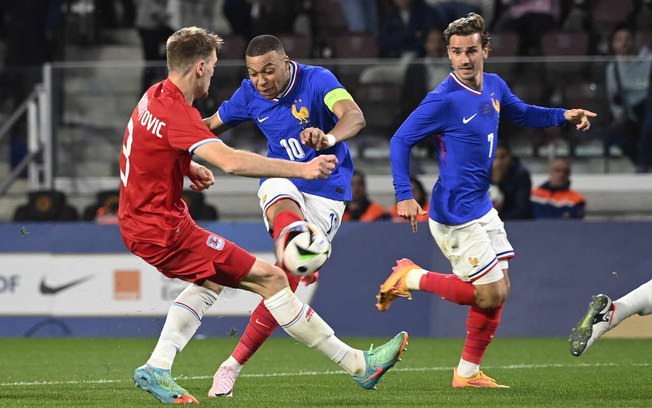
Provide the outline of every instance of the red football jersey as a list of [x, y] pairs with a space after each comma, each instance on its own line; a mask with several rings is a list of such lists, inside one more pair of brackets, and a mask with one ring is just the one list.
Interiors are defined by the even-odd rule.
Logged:
[[124, 136], [120, 162], [120, 176], [121, 180], [119, 210], [119, 221], [121, 233], [130, 240], [166, 246], [173, 240], [180, 227], [194, 222], [188, 213], [187, 207], [182, 198], [184, 178], [187, 173], [194, 149], [204, 143], [220, 141], [204, 124], [198, 110], [186, 102], [182, 93], [174, 83], [167, 79], [148, 89], [134, 110], [128, 123]]

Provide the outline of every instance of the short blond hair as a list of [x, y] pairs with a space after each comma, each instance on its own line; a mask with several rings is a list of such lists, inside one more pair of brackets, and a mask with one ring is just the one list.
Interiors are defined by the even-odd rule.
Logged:
[[199, 59], [209, 59], [213, 50], [217, 53], [221, 47], [224, 41], [219, 35], [212, 33], [205, 29], [193, 26], [182, 28], [171, 35], [168, 39], [166, 45], [167, 65], [169, 71], [182, 72], [188, 69]]

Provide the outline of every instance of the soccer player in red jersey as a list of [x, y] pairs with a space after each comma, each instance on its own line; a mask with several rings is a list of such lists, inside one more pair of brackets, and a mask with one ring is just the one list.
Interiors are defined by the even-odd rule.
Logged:
[[119, 225], [124, 242], [132, 252], [159, 270], [165, 276], [193, 283], [200, 296], [184, 296], [186, 290], [175, 300], [155, 349], [146, 364], [136, 369], [133, 376], [136, 385], [165, 403], [198, 403], [195, 398], [175, 382], [171, 375], [171, 367], [176, 354], [183, 349], [197, 329], [206, 310], [212, 304], [223, 286], [245, 289], [261, 295], [268, 310], [283, 329], [295, 339], [317, 350], [338, 364], [364, 388], [374, 388], [384, 373], [397, 362], [407, 343], [407, 333], [401, 332], [386, 344], [366, 352], [351, 348], [336, 337], [333, 331], [311, 307], [302, 303], [289, 288], [286, 275], [281, 269], [259, 259], [222, 236], [200, 228], [189, 215], [187, 207], [181, 198], [184, 178], [189, 177], [193, 191], [202, 191], [215, 183], [211, 170], [191, 160], [194, 154], [228, 173], [252, 177], [294, 177], [306, 179], [326, 179], [338, 163], [334, 155], [321, 155], [306, 163], [267, 158], [253, 153], [233, 149], [227, 146], [204, 125], [200, 113], [192, 106], [193, 100], [207, 97], [222, 38], [196, 26], [176, 31], [166, 42], [169, 77], [148, 89], [134, 109], [125, 131], [120, 162], [120, 180]]

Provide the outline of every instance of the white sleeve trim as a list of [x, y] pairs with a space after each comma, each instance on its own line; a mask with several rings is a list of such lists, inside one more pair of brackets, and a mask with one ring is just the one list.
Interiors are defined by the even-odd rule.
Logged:
[[216, 138], [207, 138], [209, 139], [205, 139], [194, 144], [188, 149], [189, 152], [194, 154], [194, 150], [200, 146], [201, 146], [208, 143], [215, 142], [224, 142], [220, 139]]

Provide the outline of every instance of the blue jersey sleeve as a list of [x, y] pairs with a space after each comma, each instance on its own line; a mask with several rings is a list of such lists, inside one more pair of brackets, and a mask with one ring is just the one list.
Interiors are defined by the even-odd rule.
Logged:
[[251, 119], [250, 113], [248, 108], [246, 87], [249, 86], [244, 79], [240, 87], [236, 90], [229, 100], [223, 101], [218, 110], [218, 114], [221, 121], [225, 124], [233, 127], [243, 122]]
[[566, 109], [556, 108], [550, 108], [527, 104], [513, 94], [511, 90], [504, 81], [500, 78], [500, 85], [502, 90], [501, 109], [501, 115], [503, 115], [508, 119], [520, 125], [535, 128], [541, 128], [565, 125], [564, 113]]
[[430, 93], [422, 102], [409, 116], [396, 132], [390, 141], [390, 158], [393, 181], [396, 196], [399, 201], [413, 198], [410, 180], [409, 170], [410, 166], [410, 149], [420, 141], [441, 131], [443, 125], [442, 114], [445, 109], [445, 103], [442, 97], [434, 93]]
[[311, 76], [309, 82], [313, 86], [313, 90], [321, 97], [322, 102], [328, 106], [328, 105], [324, 99], [328, 93], [335, 89], [340, 88], [344, 89], [344, 87], [337, 79], [333, 73], [326, 69], [321, 67], [314, 67], [316, 68], [310, 71]]

